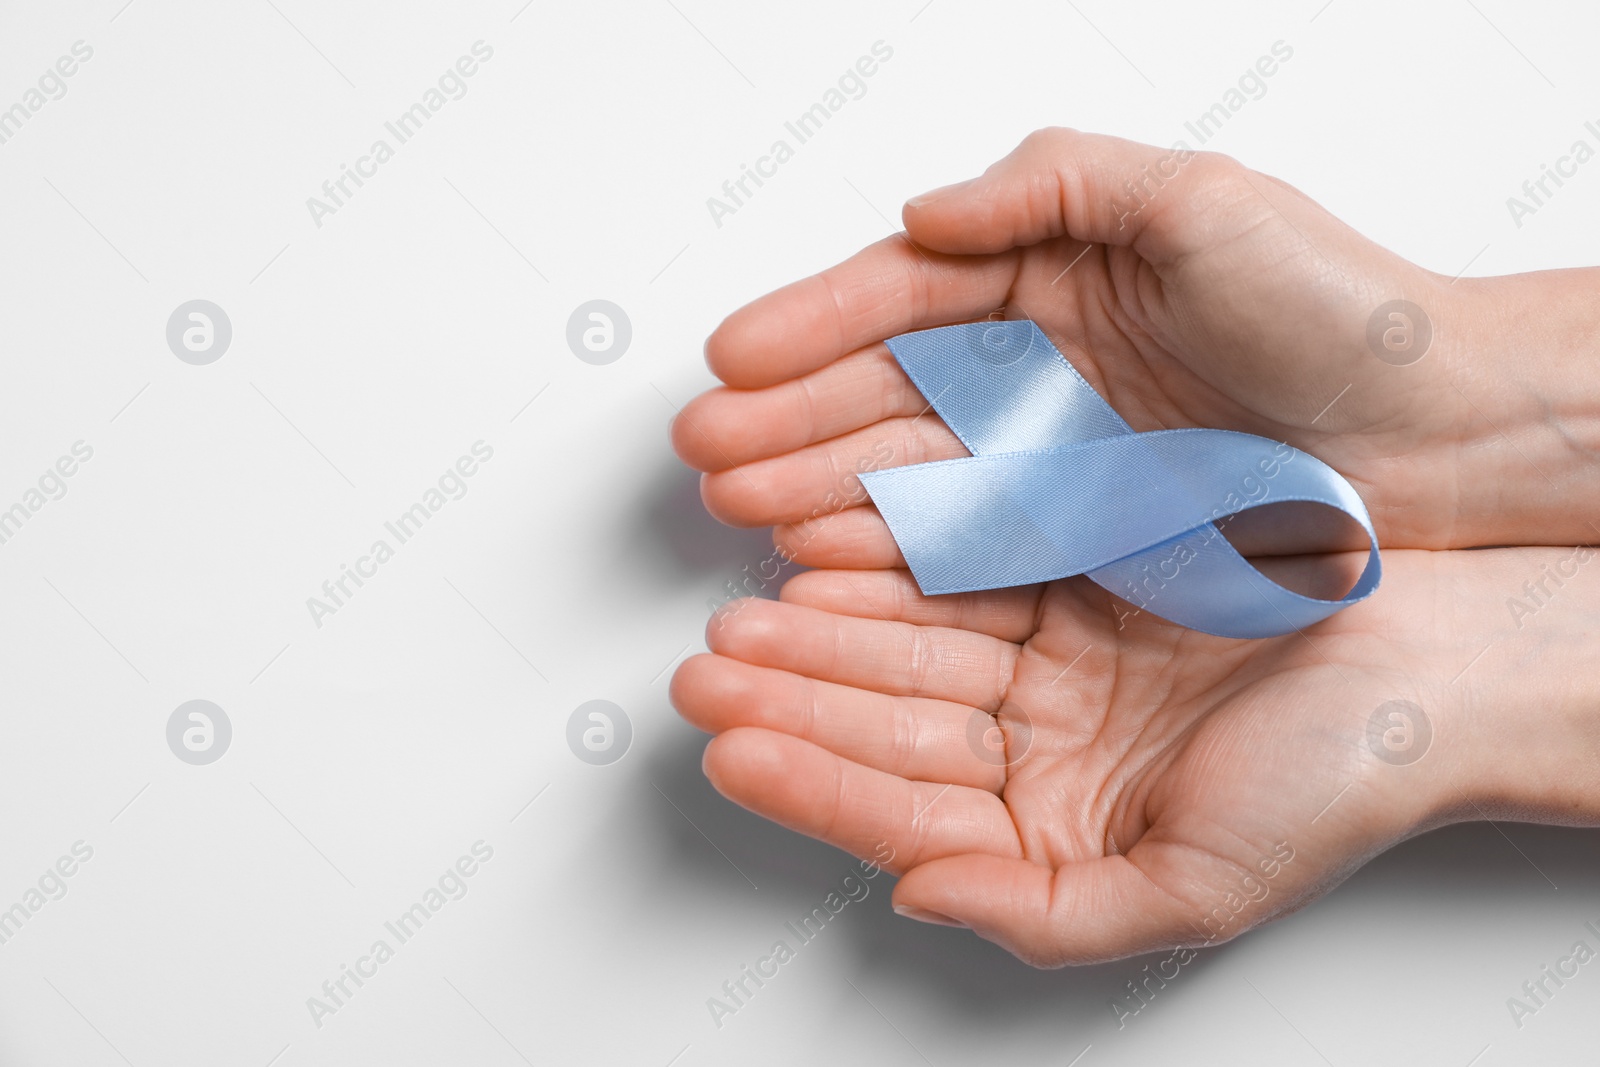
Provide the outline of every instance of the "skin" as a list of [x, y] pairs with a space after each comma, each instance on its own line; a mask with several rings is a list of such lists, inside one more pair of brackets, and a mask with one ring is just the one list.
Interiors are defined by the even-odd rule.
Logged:
[[[1454, 552], [1467, 544], [1577, 545], [1600, 539], [1576, 500], [1595, 491], [1585, 359], [1571, 359], [1554, 385], [1503, 354], [1519, 346], [1582, 354], [1598, 335], [1591, 277], [1576, 272], [1452, 284], [1367, 242], [1293, 189], [1221, 157], [1170, 152], [1054, 129], [1034, 135], [981, 178], [910, 201], [901, 235], [733, 313], [707, 342], [707, 363], [727, 385], [695, 399], [673, 424], [673, 446], [703, 477], [706, 506], [732, 524], [771, 525], [785, 555], [815, 568], [784, 585], [781, 602], [735, 601], [710, 621], [707, 654], [685, 661], [672, 680], [672, 701], [687, 720], [712, 733], [704, 769], [719, 791], [755, 812], [863, 857], [892, 845], [896, 911], [917, 919], [967, 926], [1038, 967], [1100, 961], [1177, 945], [1211, 944], [1308, 903], [1394, 842], [1454, 820], [1512, 818], [1580, 825], [1600, 824], [1600, 718], [1583, 663], [1600, 626], [1599, 550], [1546, 547]], [[1139, 611], [1082, 578], [985, 593], [922, 597], [852, 471], [965, 455], [880, 343], [902, 331], [982, 318], [1000, 309], [1038, 322], [1085, 377], [1137, 429], [1212, 425], [1290, 441], [1341, 470], [1366, 500], [1386, 550], [1380, 594], [1301, 633], [1257, 642], [1210, 637]], [[1272, 576], [1300, 590], [1337, 597], [1359, 567], [1346, 528], [1305, 510], [1269, 526], [1241, 521], [1228, 535]], [[1397, 297], [1422, 306], [1436, 334], [1424, 358], [1402, 368], [1375, 357], [1365, 338], [1373, 308]], [[1421, 707], [1432, 737], [1414, 761], [1369, 738], [1369, 721], [1393, 700]], [[1165, 178], [1136, 201], [1123, 185], [1154, 172]]]

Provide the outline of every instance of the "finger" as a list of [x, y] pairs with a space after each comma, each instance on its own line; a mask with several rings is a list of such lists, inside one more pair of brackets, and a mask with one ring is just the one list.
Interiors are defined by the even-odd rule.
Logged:
[[1023, 586], [984, 592], [925, 596], [907, 570], [816, 570], [795, 575], [781, 588], [780, 600], [838, 614], [900, 621], [922, 626], [948, 627], [992, 636], [1005, 642], [1022, 643], [1037, 631], [1037, 612], [1044, 585]]
[[691, 400], [671, 425], [672, 444], [679, 457], [692, 468], [710, 472], [779, 455], [898, 416], [915, 417], [930, 407], [884, 345], [876, 344], [844, 357], [805, 376], [759, 390], [714, 389]]
[[955, 254], [996, 253], [1063, 235], [1091, 243], [1134, 247], [1157, 268], [1204, 244], [1205, 219], [1220, 208], [1251, 195], [1241, 177], [1245, 169], [1223, 155], [1160, 148], [1106, 136], [1053, 127], [1030, 134], [1018, 148], [979, 177], [910, 199], [902, 215], [911, 239], [928, 248]]
[[1055, 870], [1028, 861], [991, 855], [971, 855], [939, 859], [906, 873], [892, 895], [896, 911], [914, 918], [965, 925], [1036, 967], [1088, 964], [1206, 941], [1205, 910], [1158, 886], [1163, 846], [1147, 849], [1137, 846], [1128, 854], [1068, 862]]
[[959, 786], [910, 781], [849, 761], [806, 741], [769, 730], [741, 726], [719, 735], [708, 744], [703, 759], [704, 772], [720, 793], [752, 811], [796, 831], [827, 842], [859, 857], [879, 856], [885, 843], [894, 851], [884, 867], [894, 873], [940, 857], [976, 853], [1010, 857], [1022, 855], [1016, 829], [1002, 801], [991, 792]]
[[732, 313], [706, 340], [706, 360], [711, 369], [724, 383], [744, 390], [768, 386], [805, 374], [856, 350], [910, 330], [972, 320], [1000, 306], [1016, 272], [1016, 256], [1009, 254], [957, 260], [916, 248], [900, 234], [875, 243], [841, 264], [768, 294]]
[[[1270, 517], [1247, 528], [1240, 520], [1253, 518], [1263, 510], [1239, 514], [1229, 524], [1217, 523], [1223, 535], [1267, 578], [1302, 595], [1331, 600], [1345, 596], [1356, 582], [1367, 561], [1366, 551], [1346, 552], [1354, 539], [1366, 537], [1352, 519], [1321, 505], [1303, 505], [1317, 513], [1318, 525], [1275, 527]], [[827, 570], [876, 571], [906, 570], [907, 564], [889, 528], [875, 507], [865, 504], [774, 528], [773, 541], [785, 559], [803, 566]], [[857, 614], [839, 607], [817, 603], [811, 606]], [[1302, 505], [1280, 503], [1276, 508], [1287, 509]], [[942, 595], [931, 602], [937, 604], [948, 600]], [[949, 623], [977, 630], [983, 627]], [[1284, 551], [1302, 553], [1298, 555], [1279, 555]], [[1354, 537], [1345, 528], [1354, 528]]]
[[905, 568], [906, 563], [897, 543], [877, 509], [868, 503], [834, 513], [825, 514], [796, 523], [778, 525], [773, 532], [774, 544], [787, 558], [804, 566], [824, 568], [861, 569]]
[[771, 667], [819, 679], [893, 695], [926, 697], [952, 701], [994, 713], [1000, 708], [1004, 684], [1014, 673], [1019, 646], [989, 636], [954, 629], [837, 615], [805, 606], [752, 598], [732, 601], [714, 616], [706, 629], [710, 651], [759, 666]]
[[896, 418], [788, 453], [728, 470], [702, 476], [702, 498], [708, 510], [721, 521], [734, 526], [761, 526], [793, 522], [866, 503], [869, 498], [858, 476], [863, 472], [970, 455], [967, 450], [939, 418], [931, 415], [915, 418]]
[[[1352, 518], [1321, 505], [1292, 503], [1272, 505], [1279, 509], [1304, 508], [1315, 513], [1315, 525], [1302, 522], [1298, 512], [1290, 524], [1266, 513], [1271, 507], [1244, 512], [1216, 525], [1223, 536], [1256, 567], [1274, 581], [1305, 595], [1335, 600], [1349, 591], [1365, 562], [1365, 534]], [[874, 506], [866, 503], [773, 528], [774, 545], [792, 562], [818, 569], [873, 570], [905, 569], [907, 564], [888, 526]], [[1342, 558], [1355, 548], [1352, 558]]]
[[789, 672], [755, 666], [715, 654], [702, 654], [685, 661], [674, 675], [670, 689], [672, 702], [686, 720], [707, 732], [720, 733], [739, 727], [758, 727], [798, 737], [854, 763], [908, 780], [960, 785], [998, 793], [1005, 783], [1005, 769], [995, 760], [982, 758], [968, 738], [977, 709], [945, 701], [888, 695], [822, 681]]

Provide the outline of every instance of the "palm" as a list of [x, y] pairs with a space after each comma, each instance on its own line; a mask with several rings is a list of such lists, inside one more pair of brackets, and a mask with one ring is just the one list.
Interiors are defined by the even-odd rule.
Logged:
[[[1120, 632], [1109, 596], [1082, 581], [1061, 581], [1044, 588], [1036, 632], [1023, 642], [989, 742], [1005, 741], [1002, 799], [1016, 825], [1025, 858], [1051, 867], [1136, 848], [1140, 841], [1157, 840], [1216, 851], [1215, 828], [1225, 826], [1234, 838], [1227, 857], [1251, 866], [1254, 857], [1232, 855], [1237, 846], [1268, 848], [1287, 802], [1304, 792], [1317, 797], [1324, 785], [1302, 769], [1326, 768], [1330, 777], [1347, 769], [1345, 737], [1332, 752], [1313, 752], [1297, 730], [1289, 694], [1340, 690], [1335, 669], [1299, 639], [1246, 644], [1219, 640], [1147, 619], [1130, 620]], [[1239, 827], [1240, 813], [1268, 813], [1265, 826]]]
[[[1326, 889], [1362, 859], [1415, 826], [1414, 778], [1376, 761], [1366, 746], [1366, 718], [1388, 699], [1419, 699], [1437, 671], [1383, 634], [1408, 632], [1420, 646], [1456, 651], [1447, 621], [1428, 614], [1438, 599], [1439, 567], [1431, 553], [1391, 553], [1388, 606], [1364, 604], [1319, 627], [1316, 634], [1245, 643], [1198, 634], [1149, 616], [1121, 617], [1116, 600], [1081, 578], [993, 593], [921, 598], [904, 572], [811, 572], [790, 582], [782, 603], [748, 602], [712, 623], [711, 654], [688, 661], [673, 682], [673, 698], [685, 718], [720, 735], [707, 751], [706, 768], [721, 791], [752, 810], [865, 857], [894, 851], [891, 870], [954, 870], [971, 893], [1013, 893], [1019, 868], [1108, 901], [1101, 926], [1069, 949], [999, 927], [978, 929], [1034, 963], [1105, 958], [1177, 943], [1228, 937]], [[985, 732], [996, 725], [1004, 743], [999, 754]]]
[[[1366, 716], [1386, 699], [1401, 696], [1353, 664], [1371, 662], [1378, 613], [1347, 613], [1309, 639], [1298, 634], [1267, 641], [1237, 642], [1188, 631], [1147, 616], [1118, 620], [1127, 608], [1082, 579], [1050, 583], [1042, 593], [1036, 632], [1024, 642], [997, 721], [1007, 737], [1028, 737], [1026, 753], [1006, 752], [1009, 764], [1001, 796], [1018, 830], [1025, 859], [1051, 867], [1121, 852], [1141, 858], [1144, 872], [1166, 891], [1191, 899], [1199, 886], [1219, 896], [1238, 886], [1232, 866], [1249, 871], [1281, 841], [1303, 845], [1310, 821], [1347, 783], [1371, 770], [1361, 747]], [[1418, 584], [1428, 560], [1390, 558], [1389, 588]], [[1194, 924], [1201, 925], [1209, 905], [1199, 900]], [[1354, 801], [1340, 815], [1356, 813]]]

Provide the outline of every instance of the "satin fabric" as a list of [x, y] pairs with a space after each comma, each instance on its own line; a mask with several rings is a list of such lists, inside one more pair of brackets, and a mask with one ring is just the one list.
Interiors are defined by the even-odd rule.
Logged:
[[[923, 593], [930, 595], [1017, 586], [1082, 574], [1136, 607], [1198, 631], [1239, 639], [1277, 636], [1305, 628], [1370, 595], [1380, 583], [1381, 566], [1375, 530], [1354, 487], [1328, 465], [1282, 442], [1230, 430], [1188, 429], [1135, 433], [1073, 368], [1032, 320], [963, 324], [904, 334], [886, 344], [930, 405], [973, 454], [969, 457], [863, 473], [862, 482], [886, 521]], [[1355, 586], [1340, 600], [1323, 600], [1296, 593], [1266, 578], [1222, 537], [1213, 522], [1249, 509], [1289, 501], [1308, 501], [1339, 509], [1358, 522], [1370, 538], [1369, 558]]]

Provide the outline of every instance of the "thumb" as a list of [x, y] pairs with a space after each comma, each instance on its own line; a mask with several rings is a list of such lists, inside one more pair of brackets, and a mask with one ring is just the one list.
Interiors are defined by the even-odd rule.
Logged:
[[1221, 208], [1229, 208], [1255, 197], [1244, 167], [1229, 157], [1180, 148], [1164, 149], [1112, 137], [1052, 127], [1031, 133], [1013, 152], [976, 178], [911, 198], [902, 212], [908, 236], [922, 247], [950, 254], [995, 253], [1065, 235], [1089, 243], [1130, 246], [1157, 266], [1209, 244]]

